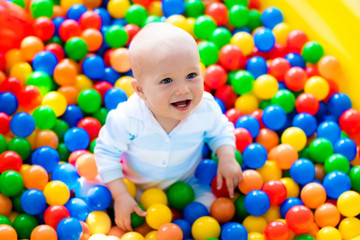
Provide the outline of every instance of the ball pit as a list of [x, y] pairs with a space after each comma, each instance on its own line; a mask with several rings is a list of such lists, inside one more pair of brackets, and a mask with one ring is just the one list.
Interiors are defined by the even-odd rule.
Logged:
[[[0, 105], [0, 239], [72, 239], [77, 240], [200, 239], [351, 239], [359, 236], [360, 192], [359, 142], [360, 122], [358, 90], [360, 73], [356, 64], [360, 55], [358, 44], [354, 42], [360, 32], [353, 28], [351, 36], [344, 32], [338, 21], [345, 23], [354, 22], [356, 3], [338, 1], [327, 8], [314, 1], [268, 1], [248, 0], [219, 2], [195, 0], [158, 0], [63, 1], [36, 0], [0, 2], [0, 21]], [[140, 198], [140, 205], [149, 212], [146, 219], [132, 214], [133, 232], [125, 233], [114, 226], [110, 192], [99, 180], [93, 152], [96, 139], [109, 111], [134, 93], [130, 85], [132, 76], [127, 49], [133, 37], [145, 24], [158, 21], [168, 22], [186, 30], [197, 40], [204, 78], [205, 89], [213, 94], [229, 120], [234, 123], [239, 162], [243, 168], [243, 181], [237, 186], [234, 199], [229, 199], [226, 188], [215, 189], [217, 158], [208, 151], [203, 151], [203, 159], [197, 167], [195, 176], [201, 184], [209, 185], [217, 198], [209, 209], [194, 200], [194, 191], [187, 184], [178, 182], [165, 191], [158, 189], [147, 189]], [[136, 185], [126, 178], [125, 183], [131, 195], [136, 196]]]

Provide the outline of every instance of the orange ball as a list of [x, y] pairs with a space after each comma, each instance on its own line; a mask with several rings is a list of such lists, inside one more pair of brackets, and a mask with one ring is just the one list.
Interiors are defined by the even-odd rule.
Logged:
[[61, 86], [57, 91], [64, 96], [68, 105], [76, 105], [77, 103], [77, 97], [79, 93], [78, 89], [74, 86]]
[[262, 187], [263, 183], [263, 179], [261, 175], [257, 171], [250, 169], [249, 170], [245, 170], [242, 175], [243, 175], [242, 181], [238, 184], [238, 187], [240, 191], [244, 194], [246, 194], [254, 190], [260, 190]]
[[33, 240], [57, 240], [57, 234], [55, 230], [50, 226], [46, 225], [37, 225], [39, 226], [35, 227], [31, 233], [30, 239]]
[[58, 137], [55, 132], [54, 132], [51, 130], [41, 130], [36, 134], [35, 141], [35, 148], [38, 148], [42, 146], [49, 146], [55, 149], [57, 149], [59, 142]]
[[5, 224], [1, 224], [0, 227], [0, 239], [13, 240], [17, 240], [17, 234], [14, 228], [10, 226]]
[[58, 85], [63, 86], [74, 85], [76, 81], [76, 77], [78, 72], [75, 66], [70, 63], [69, 61], [64, 61], [65, 60], [62, 61], [56, 65], [53, 76], [55, 81]]
[[[4, 195], [0, 193], [0, 215], [6, 216], [9, 217], [12, 211], [12, 202], [10, 198], [5, 195]], [[1, 233], [0, 235], [1, 236]]]
[[330, 203], [324, 203], [316, 209], [314, 214], [315, 222], [320, 228], [327, 226], [336, 227], [340, 220], [340, 213], [337, 207], [334, 205]]
[[160, 227], [157, 232], [157, 240], [170, 240], [168, 239], [175, 240], [182, 240], [183, 238], [183, 233], [180, 227], [177, 225], [173, 223], [167, 223], [160, 226]]
[[103, 42], [103, 37], [101, 33], [96, 29], [92, 28], [87, 28], [89, 29], [85, 29], [81, 34], [81, 36], [85, 42], [88, 48], [88, 51], [91, 52], [97, 51], [101, 46]]
[[49, 180], [48, 174], [47, 172], [42, 166], [38, 165], [33, 165], [28, 169], [24, 171], [23, 171], [22, 175], [24, 183], [24, 185], [27, 189], [31, 189], [33, 188], [42, 191], [48, 182]]
[[78, 157], [78, 158], [75, 165], [79, 175], [87, 179], [88, 180], [94, 180], [98, 174], [97, 166], [95, 161], [95, 157], [94, 155], [89, 153], [90, 154], [84, 154]]
[[279, 138], [278, 134], [274, 131], [266, 128], [262, 128], [259, 132], [256, 138], [255, 137], [255, 142], [256, 142], [264, 146], [267, 151], [269, 152], [271, 149], [279, 144]]
[[112, 226], [107, 234], [109, 236], [115, 236], [119, 238], [120, 238], [127, 232], [123, 230], [116, 226]]
[[87, 223], [82, 221], [80, 221], [83, 231], [80, 239], [78, 240], [85, 240], [89, 239], [90, 235], [91, 235], [90, 233], [90, 229]]
[[117, 71], [121, 73], [124, 73], [130, 70], [131, 69], [129, 57], [129, 53], [128, 49], [124, 48], [118, 48], [111, 53], [110, 59], [110, 63], [113, 68]]
[[313, 182], [306, 184], [301, 190], [300, 195], [301, 199], [305, 206], [314, 209], [320, 206], [325, 203], [327, 197], [325, 188], [320, 184], [315, 182]]
[[43, 50], [44, 50], [44, 44], [40, 38], [33, 36], [27, 36], [29, 37], [25, 37], [21, 42], [20, 47], [21, 54], [24, 60], [31, 62], [36, 54], [37, 53]]
[[317, 65], [319, 73], [325, 78], [327, 79], [336, 80], [341, 76], [341, 66], [338, 60], [333, 56], [325, 56], [321, 58]]
[[145, 221], [143, 224], [138, 227], [134, 228], [134, 231], [139, 233], [144, 236], [148, 233], [153, 230]]
[[217, 198], [211, 205], [210, 210], [210, 215], [216, 219], [219, 223], [224, 223], [228, 222], [234, 217], [235, 213], [235, 207], [233, 202], [229, 199], [228, 198], [220, 197], [221, 198]]
[[280, 144], [272, 149], [269, 153], [268, 158], [270, 160], [274, 160], [277, 164], [277, 166], [281, 169], [290, 169], [291, 165], [298, 159], [298, 153], [294, 147], [288, 144]]

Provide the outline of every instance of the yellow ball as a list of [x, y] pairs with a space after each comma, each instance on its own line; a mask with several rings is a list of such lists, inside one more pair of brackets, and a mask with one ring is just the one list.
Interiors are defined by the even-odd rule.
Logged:
[[145, 210], [149, 208], [151, 205], [156, 204], [162, 204], [167, 205], [168, 202], [167, 197], [163, 190], [156, 188], [150, 188], [146, 190], [145, 190], [141, 196], [140, 199], [140, 203], [144, 208]]
[[251, 54], [253, 50], [254, 46], [254, 41], [252, 35], [246, 32], [239, 32], [235, 34], [232, 37], [230, 42], [235, 45], [239, 47], [244, 55], [245, 56], [247, 56]]
[[245, 94], [238, 97], [235, 102], [235, 108], [240, 110], [243, 114], [251, 114], [254, 110], [258, 109], [259, 104], [258, 100], [256, 96], [252, 94]]
[[152, 1], [149, 7], [148, 8], [148, 13], [149, 17], [151, 15], [160, 17], [163, 16], [161, 1]]
[[70, 192], [66, 184], [61, 181], [49, 181], [45, 186], [43, 192], [46, 198], [46, 200], [47, 204], [52, 205], [63, 205], [69, 200], [70, 196]]
[[123, 178], [123, 180], [126, 186], [127, 190], [132, 197], [135, 198], [136, 194], [136, 188], [135, 184], [131, 181], [125, 178]]
[[143, 236], [140, 233], [136, 232], [128, 232], [124, 234], [121, 238], [121, 240], [145, 240]]
[[33, 70], [30, 64], [26, 62], [17, 62], [19, 63], [15, 63], [11, 68], [9, 76], [19, 79], [22, 85], [25, 85], [29, 77], [33, 72]]
[[110, 230], [111, 226], [111, 220], [107, 213], [102, 211], [94, 211], [90, 213], [89, 214], [86, 220], [87, 225], [88, 224], [90, 231], [91, 235], [96, 234], [105, 234]]
[[278, 24], [272, 29], [272, 30], [275, 36], [276, 42], [281, 44], [285, 46], [287, 45], [287, 38], [290, 31], [292, 30], [289, 25], [283, 22]]
[[253, 232], [264, 233], [264, 230], [267, 224], [267, 222], [265, 218], [261, 216], [256, 216], [248, 215], [244, 220], [242, 224], [246, 228], [248, 232]]
[[169, 207], [164, 204], [159, 203], [151, 205], [151, 206], [147, 209], [146, 222], [150, 227], [154, 229], [158, 229], [161, 226], [166, 223], [170, 223], [172, 219], [172, 213]]
[[272, 205], [274, 206], [270, 206], [269, 210], [262, 216], [266, 219], [267, 222], [276, 221], [274, 220], [279, 219], [281, 218], [280, 207], [279, 205]]
[[316, 240], [342, 240], [342, 236], [339, 230], [333, 227], [324, 227], [319, 230], [316, 235]]
[[288, 144], [294, 147], [298, 152], [302, 150], [305, 146], [307, 142], [307, 138], [306, 135], [303, 130], [297, 127], [288, 127], [283, 133], [281, 137], [281, 142], [284, 144]]
[[300, 189], [298, 185], [292, 178], [286, 177], [285, 178], [281, 178], [280, 180], [285, 186], [287, 190], [287, 198], [294, 197], [299, 197]]
[[172, 15], [170, 16], [166, 19], [166, 23], [168, 23], [178, 27], [186, 31], [187, 27], [188, 28], [187, 24], [188, 26], [187, 19], [182, 15]]
[[60, 5], [64, 12], [68, 12], [66, 11], [73, 5], [77, 4], [81, 4], [84, 2], [81, 0], [61, 0], [60, 3]]
[[350, 240], [356, 237], [360, 236], [360, 221], [358, 218], [354, 217], [350, 217], [342, 220], [339, 225], [338, 228], [344, 240]]
[[79, 91], [80, 92], [85, 89], [88, 89], [93, 87], [93, 82], [86, 76], [82, 74], [78, 75], [77, 74], [76, 79], [75, 86]]
[[114, 18], [124, 18], [128, 9], [130, 6], [130, 2], [127, 0], [111, 0], [108, 2], [107, 9], [110, 15]]
[[55, 91], [50, 91], [52, 92], [48, 92], [43, 98], [42, 101], [42, 105], [44, 105], [48, 106], [54, 110], [56, 116], [58, 117], [62, 115], [66, 110], [67, 105], [67, 101], [65, 97], [60, 93]]
[[248, 240], [265, 240], [265, 238], [263, 234], [255, 232], [251, 232], [253, 233], [249, 233], [248, 236]]
[[271, 160], [267, 160], [264, 166], [256, 170], [260, 173], [260, 174], [262, 177], [264, 182], [266, 182], [270, 180], [277, 180], [281, 178], [282, 176], [282, 171], [281, 169], [277, 167], [276, 162]]
[[187, 29], [185, 29], [187, 32], [195, 38], [196, 38], [194, 32], [195, 19], [196, 20], [195, 18], [187, 18]]
[[259, 76], [256, 80], [255, 80], [253, 89], [254, 93], [258, 98], [265, 99], [270, 99], [277, 93], [278, 89], [278, 82], [276, 78], [270, 75], [267, 74]]
[[213, 218], [208, 216], [204, 216], [199, 218], [193, 223], [191, 231], [192, 235], [195, 240], [205, 240], [209, 238], [218, 238], [220, 234], [221, 229], [219, 223]]
[[157, 238], [157, 231], [153, 230], [155, 231], [150, 231], [150, 232], [146, 234], [145, 239], [146, 240], [156, 240]]
[[360, 195], [358, 192], [352, 191], [346, 191], [340, 195], [337, 201], [337, 206], [341, 214], [347, 217], [354, 217], [360, 214]]
[[95, 235], [91, 235], [88, 239], [89, 240], [107, 240], [107, 236], [104, 234], [93, 234]]
[[134, 93], [134, 89], [132, 88], [131, 83], [132, 77], [128, 76], [124, 76], [120, 78], [115, 82], [114, 87], [117, 87], [123, 89], [127, 95], [127, 97], [129, 97]]
[[328, 82], [323, 78], [319, 76], [312, 76], [314, 77], [310, 77], [305, 83], [304, 90], [305, 93], [309, 93], [313, 94], [316, 99], [320, 101], [326, 98], [330, 90], [330, 88]]

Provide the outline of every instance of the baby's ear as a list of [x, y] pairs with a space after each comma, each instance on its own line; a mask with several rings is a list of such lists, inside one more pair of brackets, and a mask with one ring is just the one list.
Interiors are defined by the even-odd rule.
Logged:
[[145, 95], [143, 91], [142, 87], [140, 83], [137, 79], [133, 78], [131, 81], [131, 85], [134, 90], [139, 97], [144, 100], [146, 100]]

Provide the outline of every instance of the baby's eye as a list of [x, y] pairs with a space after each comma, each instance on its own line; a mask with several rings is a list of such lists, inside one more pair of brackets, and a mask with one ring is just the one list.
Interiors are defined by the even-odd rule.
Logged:
[[172, 82], [172, 79], [170, 78], [166, 78], [164, 79], [159, 83], [163, 84], [167, 84]]
[[189, 74], [188, 74], [186, 78], [188, 79], [195, 78], [197, 74], [195, 73], [191, 73]]

